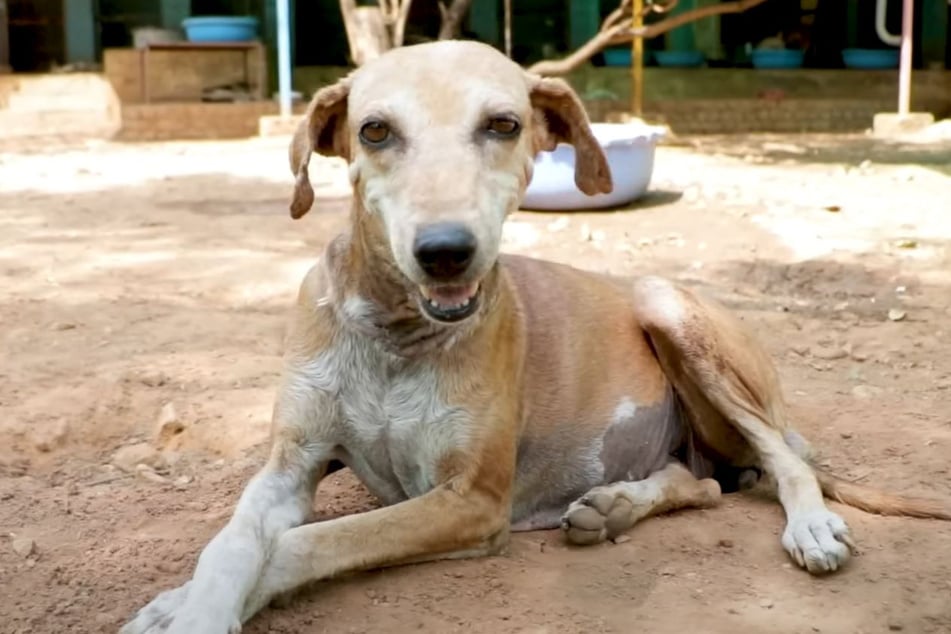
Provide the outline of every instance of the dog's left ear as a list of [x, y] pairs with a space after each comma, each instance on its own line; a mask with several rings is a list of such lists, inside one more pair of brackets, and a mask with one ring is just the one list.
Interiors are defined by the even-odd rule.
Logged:
[[592, 133], [587, 115], [580, 100], [570, 86], [561, 79], [530, 76], [529, 81], [531, 102], [534, 110], [534, 151], [551, 151], [561, 142], [571, 144], [575, 150], [575, 181], [579, 189], [589, 195], [612, 192], [613, 187], [612, 180], [606, 157], [601, 146]]
[[347, 126], [347, 103], [349, 92], [349, 80], [345, 78], [339, 82], [321, 89], [314, 95], [305, 115], [294, 135], [289, 150], [290, 165], [296, 180], [290, 210], [293, 219], [301, 218], [313, 206], [314, 194], [309, 178], [309, 163], [312, 151], [327, 156], [337, 156], [349, 160], [349, 140]]

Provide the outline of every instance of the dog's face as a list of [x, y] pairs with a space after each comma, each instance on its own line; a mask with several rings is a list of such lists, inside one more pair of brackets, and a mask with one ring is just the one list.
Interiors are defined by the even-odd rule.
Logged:
[[564, 142], [576, 146], [576, 184], [588, 194], [611, 191], [611, 178], [602, 149], [592, 135], [580, 101], [565, 82], [533, 76], [491, 47], [472, 42], [449, 41], [398, 48], [363, 66], [341, 82], [317, 92], [291, 147], [291, 166], [298, 178], [291, 210], [294, 218], [304, 215], [314, 201], [306, 166], [311, 152], [343, 157], [350, 162], [350, 178], [365, 212], [358, 222], [368, 223], [369, 234], [386, 241], [398, 269], [418, 288], [420, 308], [431, 319], [446, 322], [459, 321], [477, 312], [480, 283], [498, 257], [504, 218], [517, 208], [531, 178], [535, 154]]

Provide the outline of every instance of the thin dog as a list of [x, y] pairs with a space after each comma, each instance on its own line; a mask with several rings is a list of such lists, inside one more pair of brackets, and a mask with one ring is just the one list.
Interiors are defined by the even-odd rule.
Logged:
[[[660, 278], [616, 279], [544, 261], [499, 254], [503, 222], [520, 205], [537, 153], [567, 142], [576, 149], [576, 184], [588, 195], [612, 190], [610, 171], [578, 98], [564, 81], [533, 76], [488, 45], [451, 41], [394, 49], [315, 95], [291, 146], [290, 163], [297, 179], [290, 213], [299, 219], [314, 203], [307, 167], [313, 152], [347, 159], [354, 195], [349, 232], [335, 238], [302, 283], [285, 343], [285, 369], [274, 409], [270, 459], [246, 487], [229, 522], [202, 551], [191, 581], [152, 600], [122, 630], [122, 634], [232, 634], [275, 596], [342, 573], [420, 561], [498, 553], [513, 531], [562, 527], [569, 542], [590, 545], [613, 537], [650, 515], [688, 507], [710, 507], [748, 469], [767, 474], [788, 518], [781, 544], [797, 564], [816, 574], [835, 571], [848, 560], [854, 545], [845, 522], [825, 506], [823, 495], [877, 513], [951, 519], [951, 507], [939, 501], [890, 495], [845, 482], [810, 466], [804, 441], [790, 426], [774, 365], [746, 327], [719, 305]], [[385, 506], [365, 513], [305, 525], [318, 484], [325, 475], [346, 465]]]

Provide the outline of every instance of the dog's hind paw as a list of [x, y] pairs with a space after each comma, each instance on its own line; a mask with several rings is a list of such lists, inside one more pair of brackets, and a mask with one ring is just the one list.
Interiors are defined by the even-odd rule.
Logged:
[[616, 537], [647, 516], [689, 507], [704, 508], [716, 505], [720, 501], [721, 491], [719, 484], [711, 479], [697, 480], [691, 472], [678, 463], [671, 463], [661, 470], [653, 473], [645, 480], [629, 482], [617, 482], [611, 485], [595, 487], [581, 498], [570, 505], [560, 522], [568, 540], [577, 545], [595, 544]]
[[846, 563], [853, 553], [857, 552], [855, 544], [850, 535], [848, 527], [842, 518], [826, 509], [821, 509], [795, 515], [790, 518], [782, 537], [782, 544], [791, 557], [801, 566], [813, 574], [823, 574], [836, 571]]
[[633, 504], [626, 498], [609, 491], [607, 487], [597, 487], [570, 505], [561, 520], [561, 525], [569, 542], [578, 545], [586, 545], [597, 544], [615, 536], [621, 531], [633, 526]]

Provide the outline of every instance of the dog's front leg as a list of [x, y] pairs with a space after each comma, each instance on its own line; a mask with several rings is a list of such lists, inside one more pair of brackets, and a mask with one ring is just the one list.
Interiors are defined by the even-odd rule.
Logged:
[[313, 581], [329, 578], [342, 573], [438, 559], [478, 556], [498, 552], [508, 541], [510, 507], [506, 496], [456, 480], [448, 482], [421, 496], [395, 505], [359, 514], [293, 528], [280, 536], [260, 583], [246, 605], [242, 620], [246, 621], [276, 596]]
[[326, 472], [330, 457], [329, 446], [307, 440], [302, 430], [295, 426], [279, 424], [276, 416], [274, 441], [269, 462], [247, 485], [229, 522], [212, 540], [201, 553], [192, 580], [180, 587], [163, 593], [138, 612], [134, 619], [121, 629], [121, 634], [231, 634], [240, 631], [240, 615], [246, 600], [257, 584], [281, 534], [304, 521], [311, 508], [316, 485]]

